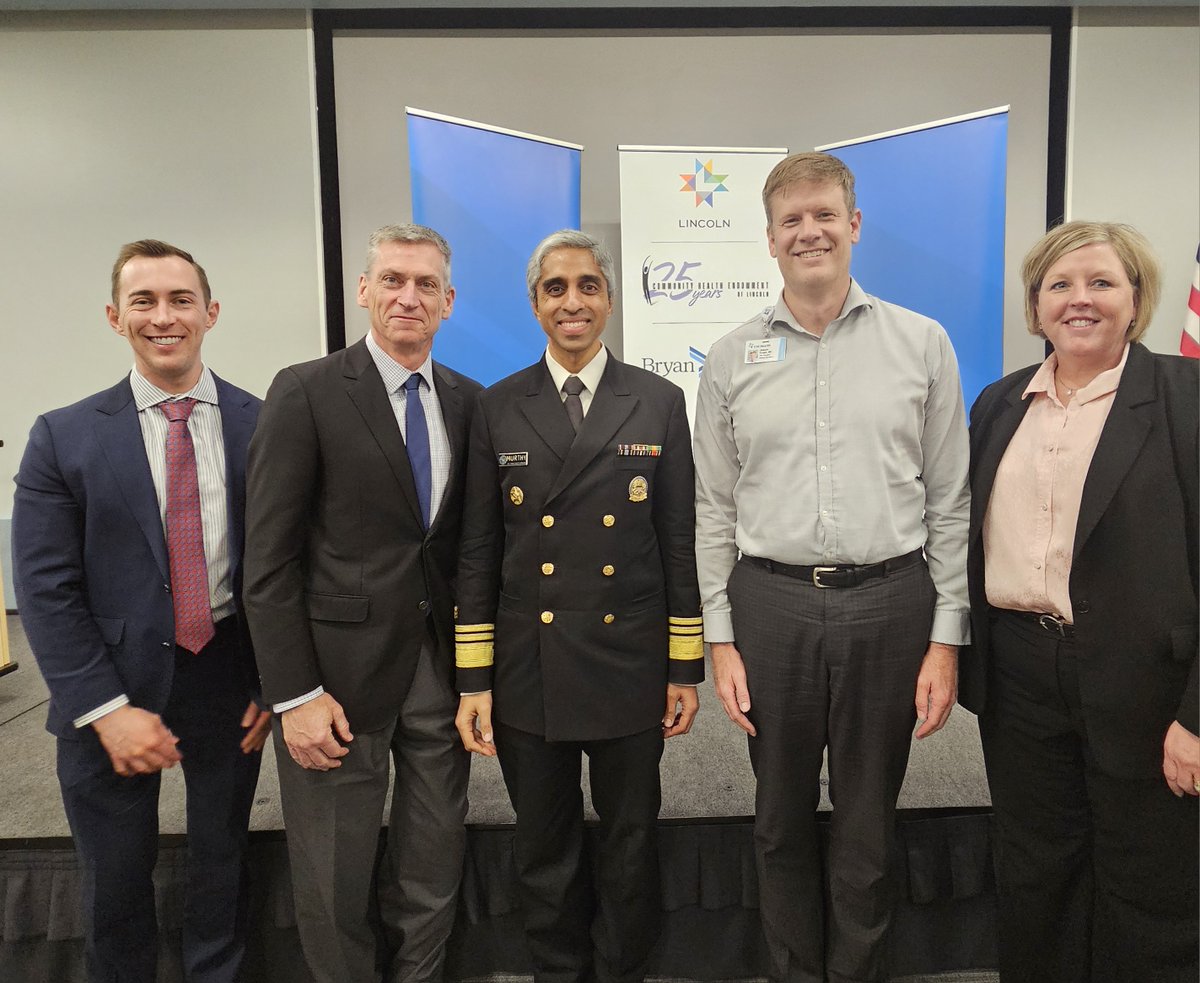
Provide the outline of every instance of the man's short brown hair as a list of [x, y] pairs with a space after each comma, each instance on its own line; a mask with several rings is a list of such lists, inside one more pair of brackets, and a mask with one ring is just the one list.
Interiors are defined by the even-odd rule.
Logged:
[[138, 257], [157, 258], [178, 257], [189, 263], [197, 273], [201, 288], [205, 308], [211, 301], [211, 292], [206, 272], [194, 259], [190, 253], [163, 241], [152, 239], [143, 239], [123, 245], [113, 266], [112, 273], [112, 295], [113, 305], [119, 309], [119, 293], [120, 275], [125, 265], [131, 260]]
[[856, 205], [854, 176], [845, 163], [830, 154], [815, 152], [792, 154], [778, 163], [768, 175], [762, 193], [762, 199], [769, 225], [771, 221], [771, 198], [798, 183], [833, 183], [842, 187], [849, 215], [853, 215]]

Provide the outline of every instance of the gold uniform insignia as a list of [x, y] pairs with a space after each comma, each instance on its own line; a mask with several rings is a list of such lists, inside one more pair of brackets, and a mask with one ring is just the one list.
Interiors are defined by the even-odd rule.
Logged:
[[510, 488], [509, 497], [513, 505], [518, 506], [522, 504], [524, 500], [523, 490], [518, 486], [515, 485]]
[[630, 481], [628, 491], [630, 501], [635, 503], [645, 501], [648, 497], [648, 486], [647, 479], [643, 476], [636, 476]]

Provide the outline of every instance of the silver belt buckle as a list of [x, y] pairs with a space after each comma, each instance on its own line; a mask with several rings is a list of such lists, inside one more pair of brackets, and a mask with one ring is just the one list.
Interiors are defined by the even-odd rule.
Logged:
[[821, 574], [825, 573], [836, 572], [837, 568], [834, 566], [823, 566], [819, 567], [814, 567], [812, 575], [812, 582], [815, 587], [822, 589], [830, 589], [835, 585], [826, 585], [821, 582]]
[[1066, 637], [1065, 620], [1051, 614], [1044, 614], [1039, 617], [1038, 622], [1043, 629], [1057, 634], [1061, 637]]

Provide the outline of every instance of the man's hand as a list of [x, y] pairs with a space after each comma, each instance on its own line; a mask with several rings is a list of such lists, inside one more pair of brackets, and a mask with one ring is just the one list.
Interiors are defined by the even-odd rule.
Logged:
[[664, 739], [688, 733], [692, 725], [699, 708], [699, 700], [696, 686], [688, 685], [668, 684], [666, 694], [666, 711], [662, 722]]
[[455, 724], [463, 744], [468, 751], [490, 757], [496, 755], [491, 717], [493, 704], [491, 691], [465, 695], [460, 696], [460, 706], [455, 719]]
[[251, 699], [241, 721], [241, 726], [246, 731], [240, 743], [240, 747], [243, 753], [248, 754], [259, 751], [263, 748], [270, 730], [272, 711], [262, 709]]
[[159, 715], [131, 705], [125, 705], [97, 719], [92, 724], [117, 774], [127, 777], [137, 774], [152, 774], [173, 766], [182, 759], [177, 747], [178, 739], [165, 725]]
[[915, 708], [920, 725], [914, 734], [918, 740], [935, 733], [942, 728], [948, 719], [957, 697], [958, 647], [931, 641], [922, 662], [917, 682], [915, 700]]
[[1163, 774], [1171, 791], [1178, 797], [1185, 795], [1200, 795], [1200, 737], [1192, 733], [1177, 721], [1173, 721], [1167, 732], [1164, 742]]
[[349, 742], [354, 739], [341, 706], [329, 693], [324, 693], [314, 699], [284, 712], [281, 716], [284, 741], [293, 760], [306, 769], [324, 771], [340, 767], [340, 760], [349, 750], [337, 741]]
[[715, 688], [721, 704], [730, 720], [751, 736], [756, 736], [756, 729], [745, 715], [750, 710], [751, 706], [743, 661], [733, 642], [711, 644]]

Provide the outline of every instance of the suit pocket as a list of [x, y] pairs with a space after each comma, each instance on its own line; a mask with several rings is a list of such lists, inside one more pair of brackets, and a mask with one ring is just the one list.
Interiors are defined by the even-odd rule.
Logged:
[[364, 622], [369, 612], [370, 597], [358, 595], [346, 595], [306, 592], [306, 605], [310, 619], [321, 621], [346, 622]]
[[1196, 660], [1200, 646], [1200, 625], [1184, 625], [1175, 627], [1171, 631], [1172, 655], [1175, 660], [1182, 663], [1190, 663]]
[[124, 634], [125, 620], [120, 618], [109, 618], [94, 616], [93, 619], [100, 633], [103, 642], [108, 646], [115, 647], [121, 644]]

